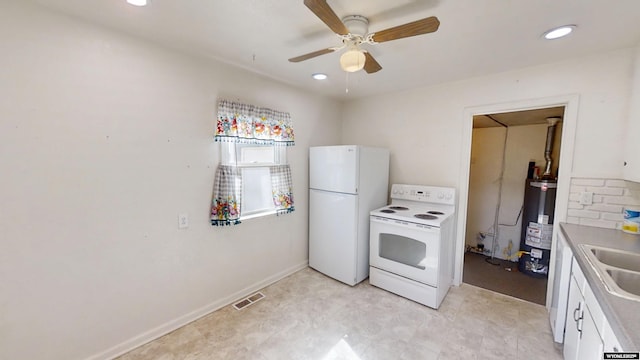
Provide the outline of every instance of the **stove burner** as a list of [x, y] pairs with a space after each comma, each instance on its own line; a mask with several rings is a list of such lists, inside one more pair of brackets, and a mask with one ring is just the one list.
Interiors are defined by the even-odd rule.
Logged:
[[389, 209], [396, 210], [409, 210], [409, 208], [402, 206], [390, 206]]
[[380, 210], [380, 212], [385, 213], [395, 213], [395, 211], [393, 210], [387, 209], [384, 209]]
[[428, 214], [416, 214], [413, 216], [419, 219], [426, 220], [433, 220], [437, 219], [437, 216], [432, 215]]
[[439, 211], [429, 211], [426, 213], [430, 214], [435, 215], [444, 215], [444, 213]]

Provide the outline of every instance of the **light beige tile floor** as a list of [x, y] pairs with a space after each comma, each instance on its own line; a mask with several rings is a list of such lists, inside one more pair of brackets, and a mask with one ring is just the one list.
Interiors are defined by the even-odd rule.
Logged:
[[239, 311], [229, 305], [154, 341], [140, 347], [118, 358], [122, 360], [143, 359], [254, 359], [258, 360], [313, 359], [373, 360], [378, 359], [562, 359], [561, 350], [553, 343], [545, 307], [465, 284], [451, 288], [439, 310], [434, 310], [372, 286], [366, 281], [354, 287], [345, 285], [308, 268], [292, 275], [262, 290], [265, 298]]

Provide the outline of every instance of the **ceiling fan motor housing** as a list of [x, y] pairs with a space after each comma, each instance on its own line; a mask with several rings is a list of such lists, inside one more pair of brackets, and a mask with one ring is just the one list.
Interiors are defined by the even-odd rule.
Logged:
[[360, 36], [358, 37], [364, 38], [368, 33], [368, 26], [369, 22], [367, 18], [363, 16], [357, 15], [350, 15], [343, 18], [342, 20], [345, 25], [349, 31], [351, 35]]

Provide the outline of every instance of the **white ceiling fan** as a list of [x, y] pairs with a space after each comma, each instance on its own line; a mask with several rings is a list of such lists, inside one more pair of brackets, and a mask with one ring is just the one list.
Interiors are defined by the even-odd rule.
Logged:
[[370, 53], [361, 48], [360, 44], [375, 44], [398, 39], [435, 32], [440, 24], [439, 20], [434, 16], [426, 18], [373, 33], [368, 32], [369, 21], [366, 17], [359, 15], [350, 15], [340, 19], [330, 7], [325, 0], [304, 0], [304, 4], [334, 32], [341, 38], [342, 45], [316, 51], [289, 59], [290, 62], [299, 62], [347, 48], [340, 60], [341, 68], [348, 72], [354, 72], [363, 69], [369, 74], [374, 73], [382, 69], [381, 65], [376, 61]]

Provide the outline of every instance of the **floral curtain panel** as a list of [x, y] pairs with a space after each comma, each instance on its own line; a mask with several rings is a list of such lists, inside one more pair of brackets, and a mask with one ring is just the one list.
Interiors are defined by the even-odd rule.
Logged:
[[[211, 209], [211, 223], [215, 226], [235, 225], [240, 224], [241, 210], [242, 182], [241, 169], [235, 166], [229, 165], [219, 165], [217, 169], [214, 184], [213, 199]], [[271, 180], [273, 201], [277, 215], [295, 211], [294, 204], [291, 170], [289, 165], [278, 165], [269, 167]]]
[[219, 165], [217, 169], [214, 184], [213, 197], [211, 211], [211, 223], [216, 226], [235, 225], [240, 223], [242, 185], [241, 171], [237, 166]]
[[292, 180], [290, 166], [288, 165], [270, 166], [273, 199], [277, 214], [288, 213], [294, 211], [294, 203], [292, 187]]
[[233, 102], [226, 100], [220, 100], [218, 106], [218, 114], [216, 130], [214, 137], [215, 141], [227, 141], [241, 143], [261, 144], [291, 146], [294, 145], [294, 136], [290, 114], [265, 108], [262, 108], [251, 105]]

